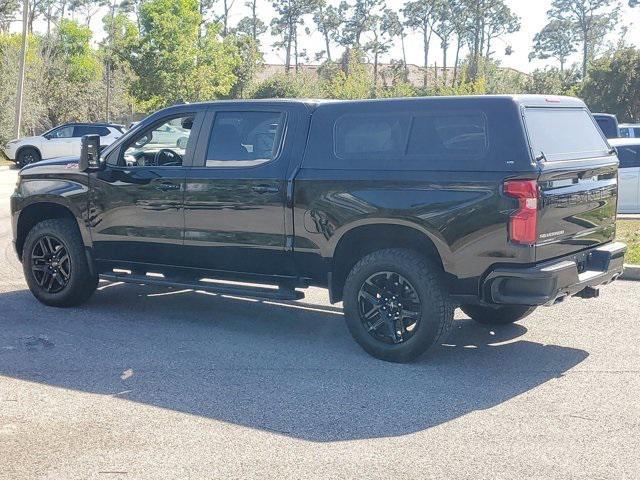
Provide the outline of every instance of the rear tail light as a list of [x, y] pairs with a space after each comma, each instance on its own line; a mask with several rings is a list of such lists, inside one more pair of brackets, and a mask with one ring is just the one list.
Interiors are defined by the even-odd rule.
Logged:
[[512, 242], [520, 244], [526, 244], [530, 245], [535, 244], [537, 237], [537, 220], [539, 191], [537, 182], [534, 180], [509, 180], [504, 183], [504, 191], [506, 195], [518, 199], [519, 203], [519, 208], [510, 216], [509, 225], [509, 235]]

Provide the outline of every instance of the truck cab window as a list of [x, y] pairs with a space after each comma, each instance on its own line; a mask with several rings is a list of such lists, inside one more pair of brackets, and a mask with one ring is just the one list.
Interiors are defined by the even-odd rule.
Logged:
[[130, 140], [125, 146], [120, 165], [131, 167], [156, 166], [182, 166], [183, 159], [188, 145], [194, 118], [193, 114], [187, 116], [175, 117], [153, 126], [141, 132]]
[[279, 148], [284, 115], [279, 112], [220, 112], [216, 114], [208, 146], [206, 167], [253, 166], [265, 163], [275, 158]]

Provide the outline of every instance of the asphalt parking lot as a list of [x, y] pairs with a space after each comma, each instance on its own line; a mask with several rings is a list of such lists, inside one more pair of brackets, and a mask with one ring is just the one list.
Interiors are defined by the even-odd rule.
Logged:
[[339, 307], [331, 306], [322, 290], [311, 290], [304, 301], [295, 303], [259, 301], [164, 288], [101, 283], [100, 289], [86, 306], [65, 310], [43, 307], [29, 294], [11, 246], [8, 199], [17, 175], [14, 170], [0, 170], [0, 409], [0, 479], [95, 479], [345, 478], [439, 478], [640, 479], [640, 283], [619, 281], [603, 290], [599, 300], [571, 300], [553, 308], [543, 308], [518, 324], [498, 329], [477, 325], [459, 312], [452, 337], [413, 365], [386, 364], [368, 356], [350, 339]]

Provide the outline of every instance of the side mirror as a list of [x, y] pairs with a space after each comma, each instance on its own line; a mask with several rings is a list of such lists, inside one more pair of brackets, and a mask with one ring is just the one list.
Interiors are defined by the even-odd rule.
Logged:
[[100, 139], [99, 135], [93, 134], [82, 136], [81, 143], [81, 152], [79, 164], [79, 171], [85, 172], [98, 170], [101, 168], [100, 157]]

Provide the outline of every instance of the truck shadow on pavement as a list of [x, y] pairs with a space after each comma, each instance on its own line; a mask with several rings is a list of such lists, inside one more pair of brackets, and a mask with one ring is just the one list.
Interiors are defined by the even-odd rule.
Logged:
[[349, 336], [339, 308], [314, 304], [259, 301], [186, 291], [102, 283], [102, 288], [85, 307], [65, 310], [43, 307], [26, 290], [0, 294], [0, 375], [48, 385], [92, 393], [117, 396], [118, 401], [132, 401], [307, 440], [322, 442], [396, 436], [418, 432], [476, 411], [494, 407], [560, 376], [589, 356], [586, 351], [522, 340], [527, 328], [517, 324], [494, 330], [467, 320], [458, 320], [446, 344], [436, 347], [416, 364], [402, 365], [386, 363], [367, 356]]

